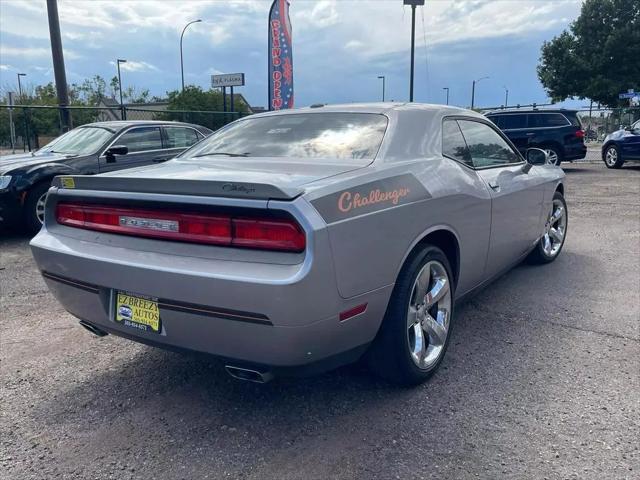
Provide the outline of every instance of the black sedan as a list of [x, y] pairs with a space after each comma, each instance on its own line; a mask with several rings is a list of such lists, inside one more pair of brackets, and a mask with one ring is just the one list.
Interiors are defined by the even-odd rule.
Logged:
[[167, 160], [174, 157], [212, 132], [203, 126], [174, 122], [147, 121], [115, 121], [93, 123], [76, 128], [60, 136], [38, 151], [0, 157], [0, 224], [17, 224], [21, 222], [34, 234], [42, 224], [46, 194], [54, 176], [64, 174], [80, 174], [89, 175], [140, 166]]

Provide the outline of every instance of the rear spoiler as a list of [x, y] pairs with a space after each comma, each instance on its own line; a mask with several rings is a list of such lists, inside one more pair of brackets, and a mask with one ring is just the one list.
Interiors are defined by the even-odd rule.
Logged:
[[167, 194], [215, 197], [226, 197], [258, 199], [291, 200], [302, 194], [304, 190], [299, 188], [281, 188], [270, 184], [205, 180], [170, 179], [162, 178], [136, 178], [81, 175], [72, 175], [70, 176], [57, 176], [53, 179], [52, 186], [64, 189], [69, 189], [99, 191], [108, 191]]

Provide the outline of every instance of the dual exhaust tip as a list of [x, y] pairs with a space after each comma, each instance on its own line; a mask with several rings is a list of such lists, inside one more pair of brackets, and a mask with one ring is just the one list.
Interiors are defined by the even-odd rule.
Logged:
[[[262, 372], [257, 370], [241, 367], [230, 365], [225, 365], [225, 369], [229, 375], [235, 379], [257, 383], [266, 383], [273, 379], [273, 373], [269, 371]], [[103, 337], [108, 335], [108, 333], [88, 322], [82, 320], [78, 323], [84, 328], [93, 334], [99, 337]]]

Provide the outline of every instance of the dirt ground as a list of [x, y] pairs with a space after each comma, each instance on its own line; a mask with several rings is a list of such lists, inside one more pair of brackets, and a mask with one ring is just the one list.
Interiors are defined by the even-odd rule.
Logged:
[[24, 235], [4, 233], [0, 243], [0, 479], [199, 479], [237, 478], [248, 479], [533, 478], [640, 479], [640, 166], [609, 171], [601, 164], [566, 165], [570, 219], [568, 241], [558, 261], [545, 267], [519, 266], [458, 308], [452, 342], [440, 371], [425, 386], [403, 390], [384, 384], [356, 365], [308, 379], [280, 379], [265, 385], [238, 382], [228, 377], [217, 363], [202, 358], [158, 350], [112, 336], [97, 338], [88, 333], [52, 299], [36, 269]]

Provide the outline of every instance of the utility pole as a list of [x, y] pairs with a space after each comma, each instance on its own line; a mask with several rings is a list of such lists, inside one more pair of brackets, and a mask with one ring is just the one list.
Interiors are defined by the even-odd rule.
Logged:
[[23, 96], [21, 85], [21, 77], [28, 75], [24, 73], [17, 73], [18, 89], [20, 99], [20, 103], [24, 103], [22, 101], [22, 94]]
[[449, 105], [449, 87], [443, 87], [443, 91], [444, 89], [446, 92], [446, 105]]
[[509, 107], [508, 106], [508, 99], [509, 91], [507, 87], [505, 86], [502, 87], [505, 89], [505, 108]]
[[126, 113], [125, 108], [123, 102], [123, 90], [122, 86], [121, 75], [120, 64], [122, 63], [126, 63], [126, 59], [117, 59], [118, 86], [119, 90], [120, 103], [121, 113], [121, 120], [126, 120]]
[[385, 81], [386, 79], [384, 75], [383, 76], [379, 76], [376, 78], [381, 79], [382, 79], [382, 102], [386, 101], [385, 100]]
[[69, 101], [61, 37], [57, 4], [57, 0], [47, 0], [47, 7], [49, 28], [56, 89], [59, 104], [61, 111], [61, 125], [63, 133], [68, 131], [71, 126], [70, 115], [68, 109]]
[[410, 90], [409, 101], [413, 103], [414, 93], [414, 68], [415, 46], [415, 22], [416, 6], [423, 6], [426, 0], [404, 0], [404, 5], [410, 5], [412, 9], [412, 15], [411, 38], [411, 50], [410, 73]]
[[[23, 151], [24, 149], [24, 141], [26, 138], [29, 150], [31, 150], [30, 141], [30, 137], [28, 129], [27, 116], [27, 111], [25, 107], [22, 108], [23, 118], [24, 133], [23, 138]], [[18, 88], [19, 96], [19, 101], [21, 105], [24, 105], [24, 100], [21, 85], [21, 77], [26, 76], [26, 73], [17, 73]], [[13, 151], [15, 154], [15, 130], [13, 133], [14, 137], [14, 141], [12, 145]], [[15, 128], [12, 122], [12, 128], [15, 129]]]

